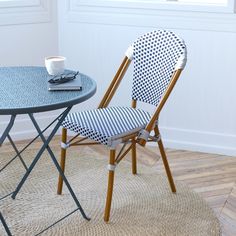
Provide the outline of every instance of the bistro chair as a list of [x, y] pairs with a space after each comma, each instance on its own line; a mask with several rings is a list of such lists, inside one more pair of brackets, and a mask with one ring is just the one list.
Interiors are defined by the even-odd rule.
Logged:
[[[175, 186], [162, 142], [158, 126], [158, 118], [161, 111], [186, 64], [187, 54], [186, 47], [184, 41], [172, 32], [164, 30], [158, 30], [147, 33], [140, 37], [129, 47], [121, 64], [118, 70], [100, 103], [97, 109], [73, 113], [69, 114], [63, 122], [61, 149], [61, 167], [64, 171], [65, 167], [66, 149], [73, 146], [88, 144], [102, 144], [108, 147], [110, 151], [110, 156], [108, 166], [108, 184], [104, 218], [105, 223], [109, 221], [112, 198], [115, 168], [130, 150], [132, 154], [132, 173], [137, 174], [136, 153], [136, 143], [144, 146], [148, 141], [157, 142], [172, 192], [176, 192]], [[108, 107], [111, 100], [127, 70], [132, 60], [134, 61], [132, 96], [131, 107], [123, 107], [119, 106]], [[145, 111], [136, 107], [138, 101], [140, 101], [154, 105], [154, 111], [152, 115]], [[67, 129], [78, 133], [71, 140], [67, 141]], [[59, 175], [58, 188], [58, 194], [61, 194], [63, 181]], [[116, 156], [116, 150], [121, 143], [123, 145]], [[94, 141], [84, 143], [87, 138]], [[78, 140], [76, 139], [80, 136], [83, 136]]]

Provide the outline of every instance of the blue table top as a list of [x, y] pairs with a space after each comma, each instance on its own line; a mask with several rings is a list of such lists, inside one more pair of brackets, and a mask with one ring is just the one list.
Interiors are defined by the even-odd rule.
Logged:
[[7, 115], [33, 113], [53, 110], [71, 106], [82, 102], [88, 99], [94, 95], [96, 91], [96, 84], [94, 80], [87, 76], [81, 73], [82, 87], [82, 91], [48, 91], [48, 83], [47, 81], [51, 78], [44, 67], [0, 67], [0, 115]]

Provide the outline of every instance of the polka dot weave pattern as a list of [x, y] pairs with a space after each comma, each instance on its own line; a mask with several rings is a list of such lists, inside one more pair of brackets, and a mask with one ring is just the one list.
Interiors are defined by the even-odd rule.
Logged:
[[141, 101], [155, 105], [158, 105], [159, 102], [166, 89], [169, 84], [177, 63], [181, 56], [181, 55], [185, 54], [186, 47], [184, 41], [177, 36], [173, 32], [162, 30], [158, 30], [146, 34], [137, 39], [133, 44], [134, 54], [133, 53], [134, 61], [133, 83], [132, 96], [133, 99]]

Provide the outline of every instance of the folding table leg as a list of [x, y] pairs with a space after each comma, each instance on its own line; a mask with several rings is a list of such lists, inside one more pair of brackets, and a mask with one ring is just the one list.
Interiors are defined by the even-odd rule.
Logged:
[[[51, 158], [59, 173], [65, 183], [66, 184], [69, 191], [75, 202], [84, 218], [88, 220], [90, 220], [86, 215], [83, 210], [75, 194], [72, 189], [59, 164], [54, 154], [49, 146], [47, 144], [46, 148]], [[30, 117], [38, 133], [39, 133], [42, 140], [45, 144], [47, 142], [46, 138], [44, 136], [41, 131], [39, 126], [36, 121], [33, 115], [34, 114], [29, 114]]]
[[8, 138], [11, 144], [17, 155], [5, 164], [0, 170], [0, 172], [4, 170], [8, 165], [18, 157], [19, 157], [20, 160], [25, 169], [27, 170], [27, 166], [24, 161], [19, 152], [15, 144], [9, 134], [12, 127], [13, 127], [16, 116], [17, 115], [12, 115], [10, 121], [2, 135], [0, 139], [0, 147], [5, 140], [7, 136], [7, 138]]
[[1, 221], [6, 232], [8, 236], [12, 236], [12, 235], [8, 227], [8, 226], [5, 221], [0, 211], [0, 221]]
[[[24, 148], [17, 152], [17, 154], [6, 164], [0, 169], [0, 173], [3, 170], [13, 161], [22, 153], [41, 135], [39, 133], [38, 135], [31, 140]], [[55, 123], [59, 118], [60, 117], [61, 117], [63, 113], [61, 113], [58, 117], [51, 122], [47, 127], [42, 130], [42, 133], [46, 131], [50, 126], [51, 128], [51, 125]], [[1, 142], [0, 145], [1, 147]], [[5, 131], [4, 132], [5, 134]]]
[[[6, 128], [0, 138], [0, 146], [2, 145], [6, 138], [8, 136], [11, 129], [13, 127], [16, 116], [17, 115], [11, 115], [11, 118]], [[12, 159], [7, 163], [0, 169], [0, 172], [4, 170], [16, 157]]]
[[14, 124], [14, 123], [16, 116], [17, 115], [12, 115], [10, 121], [5, 130], [0, 138], [0, 146], [1, 146], [9, 133]]
[[58, 118], [58, 122], [55, 126], [51, 132], [51, 133], [46, 141], [40, 149], [36, 156], [35, 157], [33, 161], [29, 167], [27, 171], [18, 185], [16, 189], [12, 195], [12, 197], [14, 200], [16, 196], [20, 190], [26, 180], [36, 164], [40, 158], [42, 154], [57, 131], [64, 119], [70, 111], [71, 107], [68, 107], [59, 117], [61, 118]]
[[17, 148], [10, 135], [8, 133], [7, 137], [16, 153], [20, 160], [22, 164], [26, 170], [27, 172], [28, 169], [26, 164], [21, 156], [21, 154], [20, 154], [18, 149]]

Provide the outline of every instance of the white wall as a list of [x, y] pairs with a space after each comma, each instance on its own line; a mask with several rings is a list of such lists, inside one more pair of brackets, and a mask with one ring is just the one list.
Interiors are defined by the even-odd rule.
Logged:
[[[21, 7], [19, 12], [25, 12], [23, 17], [12, 17], [15, 13], [14, 9], [9, 10], [9, 14], [3, 14], [3, 9], [0, 8], [0, 66], [25, 65], [43, 65], [43, 58], [48, 55], [61, 54], [67, 57], [67, 67], [79, 70], [89, 75], [97, 81], [98, 87], [97, 93], [92, 99], [77, 106], [74, 110], [96, 107], [122, 59], [127, 46], [138, 36], [143, 33], [154, 29], [163, 28], [172, 30], [184, 38], [188, 47], [188, 64], [166, 106], [161, 115], [160, 126], [166, 146], [181, 149], [187, 149], [232, 155], [236, 155], [236, 110], [234, 106], [236, 99], [236, 81], [234, 72], [236, 57], [236, 15], [232, 14], [168, 11], [137, 8], [119, 8], [106, 7], [106, 1], [86, 1], [70, 0], [58, 1], [58, 19], [56, 0], [33, 0], [32, 9]], [[112, 104], [130, 105], [130, 93], [132, 73], [129, 71]], [[33, 129], [26, 116], [19, 116], [13, 131], [14, 138], [19, 139], [32, 137]], [[57, 112], [38, 114], [41, 125], [46, 125]], [[4, 128], [8, 117], [0, 117], [0, 134]]]
[[[58, 41], [57, 18], [57, 0], [41, 0], [39, 1], [28, 1], [30, 6], [20, 6], [2, 7], [1, 2], [0, 5], [0, 66], [24, 66], [29, 65], [42, 66], [44, 63], [44, 58], [45, 56], [58, 54]], [[30, 138], [35, 132], [27, 117], [22, 115], [16, 118], [16, 123], [12, 131], [12, 134], [15, 139]], [[48, 123], [49, 117], [52, 113], [43, 113], [38, 115], [41, 124], [44, 125]], [[0, 116], [0, 133], [3, 131], [9, 119], [9, 116]]]
[[[232, 155], [236, 155], [236, 110], [234, 106], [236, 99], [236, 79], [234, 71], [236, 59], [236, 14], [231, 14], [163, 11], [145, 9], [101, 7], [98, 2], [93, 5], [86, 5], [86, 1], [65, 0], [59, 2], [59, 52], [68, 58], [68, 67], [79, 70], [89, 75], [97, 81], [98, 87], [97, 93], [91, 100], [79, 105], [76, 109], [82, 109], [96, 106], [109, 82], [117, 69], [127, 47], [138, 35], [154, 29], [163, 28], [172, 30], [185, 39], [188, 49], [188, 62], [185, 70], [160, 118], [160, 125], [164, 140], [167, 147], [202, 151]], [[125, 82], [121, 85], [118, 96], [114, 100], [114, 104], [130, 104], [131, 71], [129, 72]]]
[[[45, 56], [58, 53], [57, 7], [57, 0], [42, 1], [38, 1], [40, 5], [33, 8], [35, 12], [31, 12], [31, 15], [27, 17], [28, 13], [28, 6], [23, 7], [15, 6], [16, 7], [2, 8], [0, 3], [0, 51], [0, 66], [29, 65], [43, 65]], [[45, 4], [45, 9], [41, 9], [41, 4]], [[12, 8], [18, 13], [12, 13]], [[17, 17], [15, 21], [11, 19]]]

